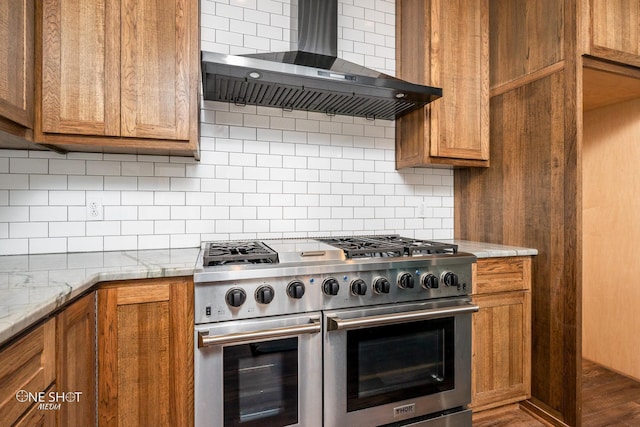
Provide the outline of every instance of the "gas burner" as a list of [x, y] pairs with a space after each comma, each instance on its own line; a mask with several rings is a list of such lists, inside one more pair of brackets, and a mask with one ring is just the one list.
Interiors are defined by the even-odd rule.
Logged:
[[206, 244], [203, 257], [203, 266], [212, 266], [234, 264], [274, 264], [279, 262], [277, 253], [263, 243], [258, 241], [222, 241], [218, 242], [210, 242]]
[[375, 235], [373, 236], [361, 236], [345, 237], [323, 238], [318, 240], [341, 249], [344, 251], [346, 257], [350, 259], [357, 258], [400, 257], [405, 255], [409, 256], [416, 255], [457, 253], [457, 245], [416, 239], [405, 238], [398, 235]]

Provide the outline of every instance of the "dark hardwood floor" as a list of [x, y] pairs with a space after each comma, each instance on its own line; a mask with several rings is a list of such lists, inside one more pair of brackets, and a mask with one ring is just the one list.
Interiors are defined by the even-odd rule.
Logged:
[[583, 427], [623, 426], [640, 426], [640, 382], [614, 372], [587, 360], [583, 360]]
[[536, 419], [517, 404], [507, 405], [507, 406], [491, 410], [484, 411], [477, 414], [473, 414], [473, 427], [546, 427], [546, 425]]
[[[601, 427], [618, 426], [623, 427], [640, 426], [640, 382], [619, 374], [587, 360], [583, 360], [582, 367], [583, 371], [582, 406], [582, 427]], [[526, 412], [518, 404], [483, 412], [473, 415], [473, 427], [540, 427], [545, 425]]]

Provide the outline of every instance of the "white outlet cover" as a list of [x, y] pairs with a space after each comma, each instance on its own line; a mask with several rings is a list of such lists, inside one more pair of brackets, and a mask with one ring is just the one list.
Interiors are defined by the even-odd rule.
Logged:
[[99, 221], [103, 220], [103, 211], [102, 200], [98, 199], [92, 199], [87, 199], [86, 208], [86, 217], [87, 221]]

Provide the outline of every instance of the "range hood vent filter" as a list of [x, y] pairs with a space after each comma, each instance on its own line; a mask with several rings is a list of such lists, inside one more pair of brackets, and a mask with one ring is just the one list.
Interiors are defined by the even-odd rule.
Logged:
[[300, 110], [325, 113], [329, 115], [349, 115], [374, 119], [394, 120], [398, 116], [414, 109], [414, 103], [396, 99], [388, 99], [345, 93], [299, 87], [277, 83], [256, 81], [248, 79], [235, 78], [216, 74], [214, 82], [213, 93], [209, 92], [205, 99], [231, 103], [238, 105], [255, 105], [280, 108], [284, 110]]

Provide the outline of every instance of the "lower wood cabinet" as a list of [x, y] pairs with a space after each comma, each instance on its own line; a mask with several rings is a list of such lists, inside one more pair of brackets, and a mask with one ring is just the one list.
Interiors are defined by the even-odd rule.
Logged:
[[95, 425], [96, 419], [96, 401], [95, 397], [96, 385], [96, 292], [91, 292], [73, 303], [57, 316], [56, 329], [57, 329], [56, 344], [57, 361], [56, 366], [57, 375], [56, 382], [58, 391], [68, 393], [76, 393], [77, 398], [72, 402], [64, 402], [58, 411], [58, 425], [68, 427], [81, 427]]
[[[56, 420], [57, 410], [44, 410], [38, 406], [40, 404], [34, 404], [31, 408], [13, 427], [44, 427], [67, 426], [64, 424], [56, 424]], [[56, 386], [53, 386], [45, 392], [47, 396], [52, 392], [55, 393], [57, 392]], [[63, 404], [59, 405], [62, 409]]]
[[114, 282], [98, 289], [98, 425], [103, 426], [193, 426], [193, 278], [169, 278]]
[[51, 387], [55, 380], [55, 319], [50, 319], [5, 348], [0, 353], [0, 426], [22, 425], [26, 426], [39, 425], [55, 425], [56, 411], [40, 410], [38, 400], [38, 393], [46, 392]]
[[475, 412], [527, 399], [531, 394], [531, 298], [530, 294], [531, 274], [531, 259], [526, 257], [479, 259], [473, 283], [473, 302], [479, 306], [479, 311], [473, 315], [472, 339], [472, 402], [470, 406]]

